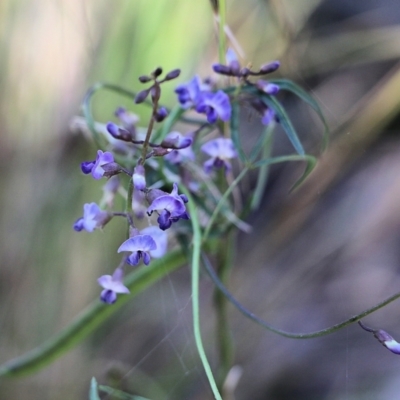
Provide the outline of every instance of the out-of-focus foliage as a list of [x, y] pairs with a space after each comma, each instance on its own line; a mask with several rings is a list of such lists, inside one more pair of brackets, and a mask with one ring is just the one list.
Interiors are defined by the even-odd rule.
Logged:
[[[246, 53], [245, 61], [258, 65], [273, 59], [281, 59], [283, 77], [292, 79], [317, 96], [334, 131], [332, 142], [312, 176], [301, 189], [289, 197], [287, 191], [300, 172], [292, 166], [272, 168], [261, 214], [254, 215], [254, 234], [242, 237], [230, 289], [245, 305], [262, 317], [287, 330], [311, 331], [339, 321], [383, 299], [399, 286], [399, 247], [400, 217], [398, 113], [400, 106], [399, 32], [400, 14], [396, 2], [378, 1], [350, 2], [346, 1], [228, 0], [228, 23]], [[182, 82], [196, 72], [204, 76], [211, 72], [210, 64], [218, 58], [210, 1], [164, 0], [61, 0], [54, 2], [23, 0], [1, 0], [0, 5], [0, 236], [0, 356], [1, 363], [38, 345], [62, 327], [99, 293], [95, 278], [116, 261], [115, 249], [125, 233], [122, 222], [107, 226], [107, 235], [76, 235], [70, 227], [81, 211], [81, 205], [99, 191], [98, 185], [79, 174], [79, 162], [93, 155], [91, 142], [69, 131], [69, 121], [78, 112], [86, 88], [98, 79], [138, 89], [137, 77], [160, 65], [167, 69], [183, 68]], [[190, 310], [190, 276], [185, 268], [149, 290], [102, 327], [90, 339], [44, 371], [27, 378], [1, 382], [0, 399], [50, 400], [86, 398], [91, 377], [96, 376], [99, 382], [152, 399], [205, 399], [209, 394], [194, 347]], [[341, 399], [346, 397], [392, 399], [398, 394], [397, 359], [379, 346], [355, 326], [332, 336], [311, 341], [292, 341], [269, 334], [231, 310], [232, 328], [236, 346], [236, 362], [243, 372], [236, 389], [236, 399]], [[285, 100], [300, 132], [316, 137], [305, 144], [309, 152], [317, 154], [320, 126], [309, 110], [288, 96]], [[212, 306], [213, 284], [205, 278], [202, 284], [202, 328], [212, 360], [214, 325]], [[122, 104], [133, 110], [133, 103], [110, 94], [95, 98], [95, 115], [101, 122], [111, 119], [114, 108]], [[400, 333], [396, 302], [370, 319], [372, 324]], [[273, 151], [280, 155], [290, 145], [284, 136], [275, 142]], [[247, 129], [251, 140], [258, 128], [250, 115]], [[173, 97], [166, 89], [162, 100], [168, 105]], [[147, 114], [140, 108], [135, 108], [144, 121]], [[232, 388], [239, 372], [232, 371]]]

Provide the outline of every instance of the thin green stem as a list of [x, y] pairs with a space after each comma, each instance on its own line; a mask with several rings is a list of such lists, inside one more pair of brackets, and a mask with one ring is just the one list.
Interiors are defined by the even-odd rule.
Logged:
[[[219, 349], [219, 361], [218, 385], [221, 391], [222, 390], [224, 383], [233, 363], [234, 352], [233, 339], [229, 325], [228, 312], [228, 300], [221, 291], [215, 288], [214, 298], [217, 317], [217, 337]], [[235, 253], [234, 246], [237, 231], [231, 230], [228, 235], [226, 243], [226, 246], [219, 246], [218, 251], [218, 276], [221, 282], [227, 285]]]
[[197, 207], [193, 199], [188, 190], [182, 187], [182, 192], [186, 195], [189, 201], [187, 203], [190, 215], [193, 231], [192, 269], [192, 298], [193, 320], [194, 333], [196, 346], [206, 374], [211, 387], [211, 389], [216, 400], [222, 400], [221, 394], [220, 394], [205, 352], [201, 336], [200, 321], [199, 296], [199, 285], [200, 263], [200, 257], [202, 241], [202, 237], [201, 230], [197, 214]]
[[218, 288], [235, 307], [246, 317], [252, 320], [266, 329], [272, 332], [285, 337], [295, 339], [309, 339], [328, 335], [337, 331], [353, 323], [358, 321], [367, 316], [384, 307], [390, 303], [400, 298], [400, 291], [372, 307], [367, 309], [362, 312], [351, 317], [339, 323], [327, 328], [309, 333], [293, 333], [278, 329], [266, 322], [244, 307], [229, 291], [221, 281], [213, 269], [206, 255], [202, 253], [203, 264], [211, 278]]
[[236, 178], [225, 192], [219, 201], [212, 214], [205, 230], [203, 237], [203, 241], [206, 241], [209, 235], [211, 229], [215, 220], [226, 201], [228, 197], [241, 180], [246, 174], [249, 168], [245, 167]]
[[25, 375], [35, 372], [44, 367], [59, 357], [74, 346], [79, 343], [103, 323], [120, 308], [138, 294], [171, 272], [177, 269], [183, 265], [186, 259], [182, 251], [175, 250], [169, 253], [162, 258], [157, 260], [153, 260], [149, 266], [139, 268], [126, 277], [125, 284], [130, 289], [130, 295], [126, 295], [120, 296], [117, 302], [112, 305], [107, 305], [97, 300], [92, 303], [75, 318], [71, 324], [54, 337], [24, 355], [9, 361], [0, 366], [0, 377], [7, 377]]
[[226, 0], [219, 0], [219, 38], [219, 63], [224, 64], [225, 64], [226, 42], [225, 28], [226, 22]]

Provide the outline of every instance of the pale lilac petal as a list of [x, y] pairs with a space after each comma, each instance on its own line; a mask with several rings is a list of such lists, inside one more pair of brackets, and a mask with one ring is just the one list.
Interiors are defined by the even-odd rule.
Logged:
[[182, 201], [179, 200], [170, 195], [165, 195], [167, 196], [162, 196], [155, 199], [147, 210], [147, 212], [150, 216], [153, 211], [157, 211], [166, 210], [170, 212], [172, 217], [178, 216], [186, 211], [186, 209]]
[[152, 258], [160, 258], [164, 256], [166, 254], [168, 245], [168, 237], [167, 233], [156, 226], [150, 226], [148, 227], [143, 229], [140, 233], [144, 235], [149, 235], [153, 238], [156, 243], [157, 247], [155, 250], [150, 251], [150, 254]]
[[153, 238], [149, 235], [138, 235], [128, 239], [124, 242], [122, 243], [117, 252], [130, 251], [128, 252], [143, 251], [148, 251], [155, 250], [157, 246], [156, 243]]

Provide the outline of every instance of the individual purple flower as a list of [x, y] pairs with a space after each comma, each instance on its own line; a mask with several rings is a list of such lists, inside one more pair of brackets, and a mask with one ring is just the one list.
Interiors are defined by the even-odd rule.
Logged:
[[123, 271], [121, 268], [117, 268], [114, 272], [112, 276], [110, 275], [104, 275], [98, 278], [98, 282], [100, 286], [104, 289], [101, 293], [100, 298], [104, 303], [111, 304], [115, 303], [117, 299], [117, 294], [126, 294], [130, 293], [129, 289], [123, 284]]
[[183, 149], [188, 147], [192, 144], [193, 140], [192, 137], [188, 136], [184, 136], [179, 133], [180, 132], [173, 131], [166, 135], [166, 136], [163, 141], [162, 140], [161, 146], [165, 148], [178, 149]]
[[137, 190], [143, 190], [146, 188], [145, 171], [143, 165], [139, 164], [134, 168], [134, 172], [132, 177], [133, 181], [134, 188]]
[[227, 160], [237, 157], [237, 153], [234, 147], [232, 140], [228, 138], [217, 138], [207, 142], [201, 146], [201, 150], [205, 153], [212, 157], [204, 163], [203, 166], [206, 173], [209, 174], [213, 168], [220, 168], [224, 167], [226, 173], [231, 170], [231, 163]]
[[174, 182], [171, 194], [158, 190], [156, 196], [153, 195], [157, 192], [153, 191], [148, 194], [148, 198], [154, 198], [147, 210], [147, 214], [150, 216], [154, 211], [157, 211], [159, 215], [157, 221], [161, 230], [167, 230], [172, 224], [180, 219], [189, 219], [189, 215], [187, 213], [185, 205], [188, 201], [187, 197], [184, 194], [178, 195], [178, 185]]
[[196, 111], [200, 113], [205, 113], [207, 117], [208, 123], [215, 123], [219, 117], [222, 121], [229, 121], [231, 114], [231, 105], [229, 100], [229, 96], [223, 91], [220, 90], [214, 93], [212, 92], [202, 92], [199, 96], [196, 106]]
[[154, 240], [156, 244], [157, 248], [149, 252], [152, 258], [160, 258], [164, 256], [167, 250], [168, 242], [168, 237], [167, 233], [156, 226], [150, 226], [141, 230], [139, 234], [146, 235], [150, 235]]
[[157, 245], [154, 239], [149, 235], [143, 235], [136, 231], [134, 235], [121, 244], [117, 252], [131, 252], [131, 255], [127, 259], [127, 263], [133, 266], [135, 266], [139, 264], [141, 258], [143, 259], [143, 263], [147, 266], [150, 262], [150, 254], [149, 252], [157, 249]]
[[197, 100], [199, 95], [201, 91], [201, 82], [200, 77], [196, 75], [187, 83], [181, 84], [176, 87], [175, 92], [177, 94], [179, 103], [180, 103], [182, 108], [187, 109], [197, 104]]
[[139, 120], [139, 117], [135, 114], [126, 110], [126, 109], [122, 107], [118, 107], [115, 112], [115, 116], [119, 119], [123, 127], [128, 130], [135, 129], [135, 126]]
[[380, 329], [379, 330], [375, 330], [370, 328], [366, 326], [360, 321], [358, 321], [359, 325], [366, 331], [373, 333], [375, 338], [385, 347], [393, 353], [396, 354], [400, 354], [400, 343], [399, 343], [391, 336], [385, 331]]
[[194, 161], [195, 159], [195, 154], [192, 148], [192, 146], [190, 146], [183, 149], [177, 150], [173, 150], [168, 154], [164, 157], [164, 158], [172, 164], [179, 165], [187, 161]]
[[277, 94], [280, 89], [281, 88], [277, 85], [264, 80], [258, 80], [256, 84], [256, 87], [263, 92], [270, 95], [274, 95]]
[[73, 228], [78, 232], [83, 230], [83, 229], [89, 232], [93, 232], [96, 229], [100, 229], [104, 227], [106, 223], [108, 223], [112, 216], [111, 214], [105, 211], [101, 210], [99, 206], [95, 203], [85, 203], [84, 206], [84, 210], [83, 217], [80, 218], [74, 223]]
[[270, 108], [266, 108], [263, 114], [261, 121], [263, 125], [268, 125], [275, 120], [276, 116], [275, 112], [271, 109]]
[[107, 164], [114, 163], [114, 158], [111, 152], [104, 152], [98, 149], [96, 160], [83, 162], [81, 164], [81, 169], [84, 174], [87, 174], [91, 173], [94, 179], [98, 180], [102, 178], [106, 174], [107, 170], [102, 167]]

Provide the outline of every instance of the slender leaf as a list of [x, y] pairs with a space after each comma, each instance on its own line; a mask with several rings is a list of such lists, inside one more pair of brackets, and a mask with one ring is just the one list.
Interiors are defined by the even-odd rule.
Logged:
[[286, 90], [291, 92], [296, 95], [302, 100], [308, 104], [317, 114], [321, 120], [323, 124], [324, 128], [323, 137], [323, 149], [327, 148], [328, 141], [329, 129], [326, 120], [322, 111], [318, 103], [311, 95], [298, 85], [290, 80], [284, 79], [277, 79], [270, 82], [277, 84], [282, 90]]
[[232, 104], [232, 112], [230, 122], [231, 134], [231, 138], [234, 144], [236, 149], [238, 152], [239, 157], [242, 162], [246, 162], [246, 156], [243, 150], [243, 148], [240, 142], [239, 133], [239, 111], [240, 111], [238, 102], [234, 101]]
[[252, 165], [253, 168], [280, 163], [287, 162], [305, 161], [307, 163], [305, 170], [302, 175], [289, 191], [292, 191], [299, 187], [312, 171], [316, 164], [317, 160], [314, 156], [308, 155], [301, 156], [299, 155], [286, 155], [288, 156], [283, 156], [268, 158], [258, 161]]
[[294, 127], [291, 122], [291, 121], [284, 108], [276, 98], [277, 97], [266, 95], [262, 95], [261, 97], [264, 103], [273, 110], [278, 118], [280, 123], [288, 137], [298, 154], [304, 156], [305, 152]]
[[106, 386], [100, 385], [99, 388], [102, 392], [106, 393], [111, 396], [112, 396], [117, 399], [124, 400], [150, 400], [150, 399], [139, 396], [129, 394], [125, 392]]
[[100, 400], [100, 398], [98, 392], [98, 385], [96, 379], [93, 377], [91, 380], [91, 382], [89, 394], [89, 400]]

